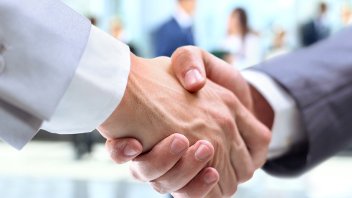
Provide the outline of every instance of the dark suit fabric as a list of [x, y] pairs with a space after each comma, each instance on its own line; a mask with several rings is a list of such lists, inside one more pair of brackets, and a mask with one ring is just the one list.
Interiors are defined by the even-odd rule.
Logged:
[[155, 56], [166, 56], [170, 57], [175, 50], [180, 47], [190, 45], [195, 45], [192, 27], [184, 29], [180, 26], [174, 18], [172, 18], [158, 28], [153, 34], [153, 43], [155, 54]]
[[317, 165], [328, 158], [334, 155], [351, 143], [352, 137], [352, 28], [348, 28], [330, 38], [308, 48], [265, 62], [257, 67], [260, 71], [265, 72], [275, 80], [294, 98], [300, 111], [305, 131], [307, 135], [307, 142], [300, 144], [294, 146], [290, 153], [278, 159], [269, 161], [265, 166], [265, 170], [273, 174], [286, 176], [301, 174]]
[[307, 47], [326, 38], [330, 35], [330, 29], [327, 27], [321, 24], [320, 25], [316, 22], [313, 20], [305, 24], [301, 27], [301, 40], [302, 46]]

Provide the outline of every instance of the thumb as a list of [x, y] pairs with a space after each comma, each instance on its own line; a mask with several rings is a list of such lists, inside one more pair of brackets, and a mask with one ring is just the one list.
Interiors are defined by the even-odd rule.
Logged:
[[110, 156], [113, 160], [114, 161], [119, 164], [125, 163], [132, 160], [140, 154], [142, 153], [143, 149], [143, 148], [140, 142], [139, 143], [136, 139], [130, 138], [122, 138], [120, 139], [107, 140], [106, 143], [106, 148], [109, 152]]
[[173, 53], [172, 57], [172, 67], [173, 71], [180, 82], [185, 89], [191, 92], [196, 92], [203, 88], [206, 82], [206, 73], [201, 50], [198, 48], [190, 46], [186, 46], [188, 47], [183, 47], [179, 48]]

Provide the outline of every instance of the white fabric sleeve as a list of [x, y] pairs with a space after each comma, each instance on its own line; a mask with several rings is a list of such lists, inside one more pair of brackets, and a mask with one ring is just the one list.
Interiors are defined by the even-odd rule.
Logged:
[[67, 134], [90, 132], [106, 120], [118, 106], [124, 94], [127, 84], [130, 67], [130, 51], [127, 45], [124, 44], [95, 27], [92, 26], [88, 43], [74, 77], [70, 85], [50, 121], [44, 122], [41, 128], [52, 133]]
[[291, 96], [272, 79], [267, 75], [261, 72], [257, 71], [250, 70], [246, 70], [241, 72], [245, 79], [255, 88], [259, 91], [272, 107], [275, 115], [274, 120], [272, 131], [272, 140], [270, 144], [269, 149], [268, 159], [276, 158], [281, 156], [288, 152], [293, 144], [298, 143], [306, 138], [303, 130], [299, 112], [295, 102]]

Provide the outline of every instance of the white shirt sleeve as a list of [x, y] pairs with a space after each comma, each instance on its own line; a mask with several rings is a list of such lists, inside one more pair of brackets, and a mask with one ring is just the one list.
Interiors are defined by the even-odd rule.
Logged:
[[74, 77], [70, 85], [50, 121], [44, 122], [41, 128], [50, 132], [62, 134], [67, 134], [89, 132], [93, 130], [106, 120], [118, 106], [124, 94], [127, 84], [130, 67], [130, 51], [127, 45], [124, 44], [95, 27], [92, 26], [88, 43]]
[[272, 140], [270, 144], [269, 149], [268, 159], [276, 158], [281, 156], [288, 152], [293, 144], [298, 143], [306, 138], [303, 130], [299, 112], [295, 102], [291, 96], [272, 79], [267, 75], [261, 72], [251, 70], [247, 70], [242, 72], [243, 75], [246, 80], [261, 93], [271, 106], [273, 108], [275, 116], [272, 131]]

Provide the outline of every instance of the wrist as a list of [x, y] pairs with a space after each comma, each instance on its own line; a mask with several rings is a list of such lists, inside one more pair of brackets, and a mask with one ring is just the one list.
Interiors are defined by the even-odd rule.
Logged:
[[250, 86], [250, 90], [252, 97], [253, 105], [253, 109], [252, 109], [254, 114], [257, 118], [260, 121], [270, 129], [272, 129], [274, 120], [274, 116], [275, 116], [273, 108], [271, 106], [261, 93], [254, 87], [251, 84]]
[[[131, 104], [133, 104], [135, 98], [131, 96], [133, 95], [131, 86], [134, 86], [135, 71], [135, 67], [139, 59], [137, 56], [130, 52], [130, 70], [125, 91], [119, 104], [114, 110], [110, 116], [98, 127], [98, 130], [106, 139], [111, 140], [118, 138], [135, 137], [127, 128], [120, 128], [125, 125], [122, 123], [127, 123], [129, 122], [128, 118], [132, 117]], [[118, 131], [118, 127], [120, 127], [119, 129]]]

